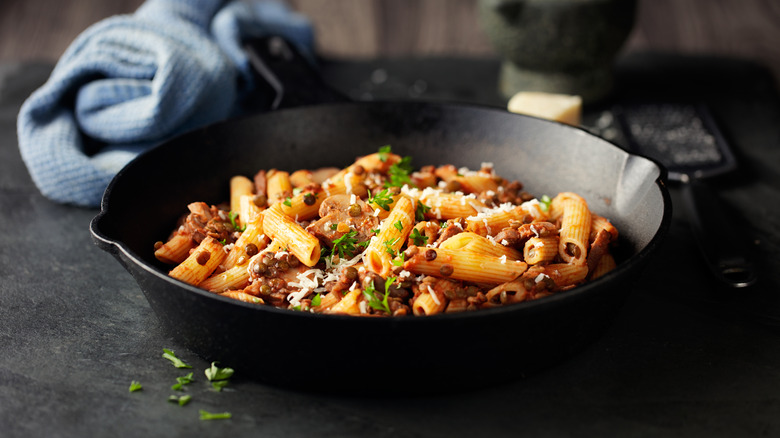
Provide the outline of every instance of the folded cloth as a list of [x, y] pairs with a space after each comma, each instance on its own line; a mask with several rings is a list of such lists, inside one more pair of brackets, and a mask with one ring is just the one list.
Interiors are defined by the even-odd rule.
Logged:
[[17, 125], [20, 152], [34, 182], [43, 194], [54, 201], [84, 206], [98, 206], [108, 183], [120, 169], [139, 153], [183, 132], [240, 114], [241, 98], [252, 92], [256, 86], [249, 63], [241, 47], [242, 39], [272, 34], [285, 36], [307, 56], [312, 56], [314, 38], [310, 22], [276, 0], [147, 0], [134, 14], [111, 17], [93, 25], [76, 38], [59, 60], [47, 82], [26, 100], [20, 110]]

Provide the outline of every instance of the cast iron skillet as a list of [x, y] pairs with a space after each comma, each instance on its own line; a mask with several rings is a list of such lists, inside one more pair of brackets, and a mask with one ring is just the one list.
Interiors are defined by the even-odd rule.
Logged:
[[[549, 366], [585, 348], [603, 334], [670, 225], [671, 205], [663, 180], [665, 171], [653, 161], [632, 155], [583, 130], [498, 109], [464, 105], [418, 102], [354, 102], [322, 104], [274, 111], [210, 126], [184, 135], [139, 156], [120, 171], [105, 192], [100, 212], [89, 225], [96, 245], [112, 254], [135, 278], [165, 330], [179, 342], [203, 358], [236, 368], [238, 375], [289, 388], [354, 393], [429, 393], [460, 390], [509, 381]], [[483, 162], [492, 162], [500, 175], [524, 182], [526, 190], [538, 195], [574, 191], [585, 197], [591, 209], [612, 219], [620, 231], [620, 264], [615, 271], [589, 284], [541, 300], [474, 312], [417, 317], [378, 318], [312, 314], [248, 304], [219, 296], [167, 277], [168, 267], [160, 265], [153, 256], [153, 243], [166, 237], [190, 201], [217, 203], [228, 200], [228, 178], [238, 174], [251, 176], [260, 168], [296, 169], [346, 165], [388, 143], [396, 153], [412, 156], [415, 165], [450, 163], [475, 169]]]

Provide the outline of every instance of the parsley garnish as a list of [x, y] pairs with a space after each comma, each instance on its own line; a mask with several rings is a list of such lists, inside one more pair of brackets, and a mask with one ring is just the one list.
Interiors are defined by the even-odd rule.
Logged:
[[289, 207], [292, 207], [291, 199], [290, 197], [286, 197], [284, 201], [283, 200], [283, 204]]
[[170, 395], [168, 399], [168, 401], [172, 402], [177, 403], [181, 406], [183, 406], [187, 404], [191, 399], [191, 395], [181, 395], [183, 396]]
[[411, 233], [410, 236], [415, 246], [423, 246], [426, 244], [428, 240], [428, 236], [423, 235], [420, 233], [418, 228], [414, 228]]
[[389, 293], [389, 289], [396, 279], [396, 277], [388, 277], [385, 283], [385, 289], [383, 299], [379, 300], [376, 295], [376, 290], [372, 282], [369, 282], [363, 291], [364, 296], [368, 299], [369, 306], [376, 310], [385, 311], [389, 315], [391, 314], [388, 303]]
[[401, 231], [403, 231], [404, 228], [402, 222], [399, 220], [392, 225], [398, 230]]
[[418, 200], [417, 202], [415, 214], [415, 218], [417, 221], [421, 221], [425, 219], [425, 213], [428, 213], [431, 209], [431, 207], [425, 205]]
[[539, 203], [540, 201], [540, 207], [542, 211], [547, 212], [549, 209], [552, 201], [550, 197], [546, 195], [544, 195], [540, 198]]
[[199, 412], [200, 414], [200, 420], [210, 420], [225, 419], [229, 419], [233, 416], [229, 412], [217, 413], [212, 413], [201, 409]]
[[405, 253], [401, 252], [397, 258], [391, 261], [394, 266], [399, 266], [399, 267], [403, 266], [403, 265], [405, 261]]
[[164, 348], [162, 357], [169, 360], [177, 368], [192, 368], [191, 366], [185, 363], [180, 359], [176, 356], [174, 352], [168, 349]]
[[334, 244], [332, 252], [333, 254], [337, 254], [340, 258], [350, 258], [354, 256], [356, 252], [356, 244], [359, 246], [364, 246], [368, 242], [358, 243], [356, 238], [357, 232], [356, 230], [350, 230], [349, 232], [334, 240], [333, 243]]
[[389, 179], [385, 183], [385, 187], [394, 187], [392, 186], [402, 187], [411, 182], [410, 175], [412, 171], [411, 161], [411, 157], [407, 156], [402, 158], [399, 162], [392, 164], [388, 170], [388, 175]]
[[398, 241], [399, 237], [394, 239], [384, 241], [385, 251], [392, 256], [395, 256], [396, 254], [395, 250], [391, 247]]
[[228, 215], [229, 219], [234, 230], [242, 232], [246, 229], [246, 225], [240, 227], [236, 221], [236, 219], [239, 215], [238, 213], [234, 211], [230, 211]]
[[386, 211], [390, 211], [390, 205], [395, 201], [387, 188], [383, 190], [376, 194], [378, 195], [372, 197], [370, 190], [368, 190], [368, 202], [374, 204], [378, 206]]
[[391, 152], [391, 147], [390, 145], [386, 145], [379, 148], [378, 156], [380, 161], [384, 163], [385, 162], [387, 161], [388, 157], [388, 156]]
[[312, 298], [311, 302], [311, 306], [313, 307], [320, 306], [321, 304], [321, 295], [322, 294], [318, 293]]
[[135, 392], [143, 389], [143, 388], [140, 382], [133, 380], [130, 385], [129, 388], [129, 392]]

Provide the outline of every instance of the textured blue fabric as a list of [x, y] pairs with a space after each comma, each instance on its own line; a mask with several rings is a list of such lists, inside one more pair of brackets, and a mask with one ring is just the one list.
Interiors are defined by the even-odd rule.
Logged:
[[141, 152], [183, 132], [237, 115], [240, 110], [241, 99], [255, 88], [249, 63], [241, 48], [241, 38], [273, 34], [285, 36], [310, 57], [313, 49], [313, 32], [308, 19], [290, 10], [286, 4], [268, 0], [147, 0], [134, 14], [111, 17], [93, 25], [76, 38], [59, 60], [47, 82], [24, 102], [19, 114], [17, 128], [20, 152], [34, 182], [45, 196], [55, 201], [83, 206], [97, 206], [108, 183], [121, 168]]

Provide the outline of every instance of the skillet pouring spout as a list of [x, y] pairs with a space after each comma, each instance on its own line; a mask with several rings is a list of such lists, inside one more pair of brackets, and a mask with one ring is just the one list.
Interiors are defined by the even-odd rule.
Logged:
[[[138, 156], [119, 173], [106, 190], [100, 214], [90, 224], [96, 244], [116, 257], [134, 277], [162, 325], [176, 340], [206, 360], [229, 365], [245, 377], [282, 387], [345, 393], [403, 394], [458, 391], [506, 382], [550, 366], [586, 348], [603, 333], [618, 312], [632, 286], [656, 250], [670, 225], [671, 207], [663, 169], [652, 161], [630, 154], [578, 128], [486, 107], [420, 102], [334, 103], [280, 110], [217, 124], [189, 133]], [[388, 143], [397, 154], [412, 156], [414, 166], [450, 164], [472, 168], [491, 161], [498, 175], [523, 182], [525, 190], [537, 196], [575, 191], [586, 199], [591, 210], [610, 219], [620, 231], [618, 267], [608, 275], [574, 289], [530, 302], [468, 312], [417, 317], [370, 318], [297, 312], [232, 300], [173, 279], [154, 257], [153, 242], [165, 240], [190, 202], [201, 201], [216, 205], [229, 199], [229, 179], [236, 175], [252, 176], [260, 169], [312, 169], [329, 166], [342, 167]], [[366, 373], [387, 372], [400, 382], [379, 386], [366, 386]]]

